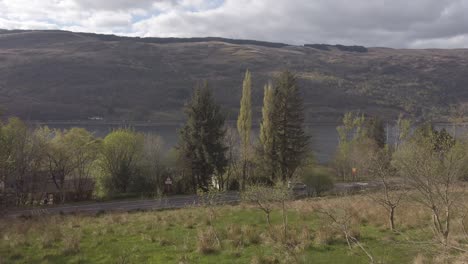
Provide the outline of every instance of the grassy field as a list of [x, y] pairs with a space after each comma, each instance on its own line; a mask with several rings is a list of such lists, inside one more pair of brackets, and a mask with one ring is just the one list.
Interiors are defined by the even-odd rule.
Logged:
[[423, 261], [433, 258], [437, 253], [435, 246], [422, 242], [431, 240], [431, 231], [425, 225], [430, 219], [428, 214], [412, 203], [406, 203], [397, 214], [398, 234], [387, 230], [385, 212], [374, 205], [366, 197], [360, 196], [349, 197], [294, 201], [287, 204], [287, 231], [285, 236], [284, 231], [282, 212], [279, 207], [273, 211], [271, 225], [267, 224], [264, 213], [252, 205], [244, 204], [233, 206], [227, 205], [216, 207], [147, 212], [101, 214], [90, 216], [79, 215], [55, 216], [17, 220], [0, 220], [0, 263], [263, 263], [369, 263], [369, 257], [355, 243], [349, 248], [340, 229], [333, 226], [327, 218], [317, 211], [318, 206], [322, 208], [333, 208], [332, 214], [348, 216], [351, 233], [374, 259], [376, 263], [433, 263]]

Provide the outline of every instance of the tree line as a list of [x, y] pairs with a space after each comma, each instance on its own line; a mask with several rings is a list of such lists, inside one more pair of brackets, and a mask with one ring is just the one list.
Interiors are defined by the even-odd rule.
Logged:
[[183, 109], [188, 119], [179, 133], [179, 141], [176, 147], [169, 151], [164, 151], [164, 143], [159, 136], [140, 133], [128, 128], [117, 129], [101, 139], [96, 137], [84, 128], [72, 128], [68, 130], [50, 129], [45, 126], [33, 129], [17, 118], [10, 118], [4, 124], [0, 123], [0, 178], [3, 202], [12, 201], [17, 206], [47, 202], [47, 194], [54, 193], [54, 202], [63, 202], [67, 200], [83, 200], [95, 197], [111, 197], [129, 195], [163, 195], [167, 178], [173, 182], [172, 191], [179, 193], [192, 193], [201, 190], [206, 192], [215, 187], [221, 190], [233, 190], [244, 189], [248, 185], [258, 183], [273, 185], [277, 182], [284, 182], [294, 177], [295, 173], [305, 162], [309, 154], [308, 138], [304, 129], [304, 116], [302, 102], [296, 76], [288, 71], [281, 73], [271, 82], [266, 85], [259, 140], [254, 140], [252, 133], [251, 74], [248, 70], [244, 77], [241, 104], [236, 130], [227, 126], [225, 116], [220, 106], [216, 103], [208, 83], [202, 81], [194, 88], [192, 97]]

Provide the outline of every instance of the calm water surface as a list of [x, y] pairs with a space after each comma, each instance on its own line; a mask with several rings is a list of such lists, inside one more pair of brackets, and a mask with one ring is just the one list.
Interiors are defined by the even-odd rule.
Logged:
[[[81, 127], [86, 129], [98, 137], [104, 137], [113, 130], [120, 128], [131, 128], [139, 132], [146, 133], [156, 134], [162, 137], [165, 143], [165, 148], [169, 149], [175, 146], [178, 140], [178, 132], [182, 127], [184, 123], [176, 124], [147, 124], [143, 123], [139, 124], [106, 124], [90, 122], [89, 123], [83, 122], [71, 123], [73, 122], [61, 123], [44, 123], [40, 125], [46, 125], [51, 128], [64, 129], [68, 129], [72, 127]], [[322, 163], [326, 163], [332, 159], [338, 144], [338, 134], [336, 128], [339, 124], [337, 123], [308, 123], [306, 126], [307, 133], [311, 136], [311, 147], [317, 160]], [[468, 132], [468, 126], [464, 125], [455, 126], [451, 124], [435, 124], [436, 129], [440, 129], [444, 128], [453, 135], [460, 137]], [[388, 143], [393, 143], [395, 140], [396, 130], [394, 126], [386, 125], [386, 135]], [[258, 127], [253, 127], [253, 134], [258, 136]], [[230, 126], [235, 127], [233, 122]]]

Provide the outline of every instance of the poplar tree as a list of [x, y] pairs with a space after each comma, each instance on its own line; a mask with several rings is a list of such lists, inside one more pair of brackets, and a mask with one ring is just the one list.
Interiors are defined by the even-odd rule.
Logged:
[[186, 107], [185, 112], [187, 116], [187, 122], [180, 132], [180, 139], [178, 147], [179, 155], [192, 187], [195, 192], [199, 188], [204, 191], [208, 191], [211, 185], [213, 176], [220, 175], [224, 173], [227, 162], [225, 154], [227, 150], [223, 142], [225, 134], [225, 118], [221, 112], [220, 106], [216, 104], [206, 81], [205, 83], [196, 87], [191, 100]]
[[276, 180], [275, 179], [276, 156], [275, 141], [274, 114], [274, 103], [275, 99], [274, 95], [274, 91], [271, 83], [264, 86], [264, 92], [262, 112], [262, 120], [260, 126], [260, 146], [259, 150], [260, 162], [260, 166], [263, 174], [268, 177], [272, 181]]
[[306, 134], [304, 128], [304, 114], [302, 100], [299, 90], [297, 86], [296, 76], [288, 71], [285, 71], [276, 78], [274, 86], [268, 85], [265, 87], [264, 102], [262, 113], [262, 121], [260, 129], [260, 153], [261, 167], [272, 183], [278, 180], [285, 182], [291, 179], [298, 167], [301, 166], [307, 155], [309, 138]]
[[249, 153], [251, 142], [250, 136], [251, 134], [252, 121], [251, 98], [251, 75], [248, 69], [244, 76], [243, 84], [242, 97], [240, 103], [240, 110], [237, 122], [237, 127], [241, 142], [242, 166], [242, 189], [246, 188], [245, 187], [246, 180], [248, 177], [247, 172], [247, 168], [249, 160]]

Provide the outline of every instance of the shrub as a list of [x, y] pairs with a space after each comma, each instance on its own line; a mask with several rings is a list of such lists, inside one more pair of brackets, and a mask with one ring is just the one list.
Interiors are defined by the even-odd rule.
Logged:
[[242, 229], [239, 225], [235, 224], [232, 224], [228, 226], [226, 234], [226, 238], [232, 243], [232, 245], [237, 247], [238, 246], [242, 245], [243, 241], [243, 238]]
[[77, 232], [71, 231], [67, 232], [64, 232], [63, 241], [63, 253], [66, 254], [75, 254], [79, 252], [80, 250], [81, 235]]
[[423, 255], [419, 253], [415, 258], [413, 261], [413, 264], [423, 264], [428, 263], [428, 261]]
[[314, 242], [318, 245], [329, 245], [335, 240], [338, 235], [338, 232], [330, 226], [328, 225], [323, 225], [318, 229], [316, 231], [314, 237]]
[[325, 192], [331, 190], [334, 186], [331, 174], [327, 169], [321, 168], [306, 168], [302, 175], [302, 179], [303, 183], [307, 185], [309, 195], [319, 196]]
[[39, 238], [40, 242], [41, 245], [43, 249], [48, 248], [50, 248], [53, 244], [54, 243], [60, 241], [62, 234], [60, 228], [47, 228], [49, 229], [45, 229]]
[[198, 232], [197, 239], [197, 251], [202, 254], [209, 254], [216, 253], [220, 248], [220, 244], [216, 236], [215, 232], [211, 229], [206, 229], [208, 230], [202, 230]]
[[276, 264], [281, 262], [276, 258], [277, 257], [272, 256], [257, 255], [252, 258], [250, 263], [253, 264]]
[[254, 244], [252, 245], [260, 244], [261, 240], [261, 238], [260, 234], [254, 227], [248, 226], [243, 226], [242, 229], [242, 234], [246, 245], [247, 244]]

